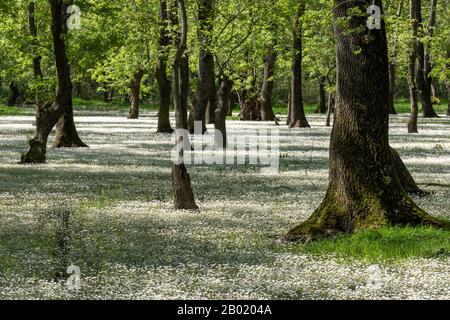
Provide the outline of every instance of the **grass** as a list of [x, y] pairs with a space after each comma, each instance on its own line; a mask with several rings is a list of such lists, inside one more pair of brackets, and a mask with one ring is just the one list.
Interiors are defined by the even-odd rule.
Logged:
[[387, 262], [410, 258], [450, 258], [450, 231], [436, 229], [428, 227], [420, 227], [416, 228], [408, 227], [390, 227], [376, 230], [365, 230], [349, 235], [343, 235], [334, 240], [322, 240], [309, 243], [304, 245], [298, 244], [289, 245], [287, 250], [294, 253], [307, 253], [319, 255], [334, 254], [344, 259], [353, 258], [359, 259], [371, 262]]

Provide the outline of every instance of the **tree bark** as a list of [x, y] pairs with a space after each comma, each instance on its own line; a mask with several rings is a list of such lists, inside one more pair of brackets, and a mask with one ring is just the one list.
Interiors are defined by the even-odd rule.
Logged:
[[[172, 184], [174, 192], [174, 205], [176, 210], [198, 210], [199, 208], [195, 202], [194, 195], [192, 190], [190, 177], [184, 164], [175, 165], [172, 170]], [[185, 1], [181, 0], [179, 1]]]
[[197, 35], [200, 46], [199, 57], [199, 70], [198, 74], [199, 80], [197, 90], [197, 97], [196, 105], [194, 105], [194, 120], [202, 122], [202, 128], [203, 132], [206, 132], [206, 113], [209, 101], [210, 102], [212, 93], [214, 89], [214, 57], [211, 51], [211, 39], [213, 35], [214, 17], [214, 0], [198, 0], [198, 20], [199, 26]]
[[[228, 112], [229, 104], [230, 93], [232, 89], [233, 82], [226, 77], [222, 77], [217, 95], [219, 103], [218, 102], [218, 107], [215, 114], [215, 129], [221, 132], [222, 136], [222, 140], [220, 142], [225, 149], [227, 146], [227, 140], [226, 121], [226, 117]], [[219, 144], [219, 141], [216, 140]]]
[[160, 103], [158, 117], [158, 133], [172, 133], [173, 131], [170, 121], [170, 103], [171, 85], [167, 75], [167, 66], [169, 45], [171, 40], [168, 28], [169, 22], [168, 8], [166, 0], [160, 0], [160, 14], [161, 26], [159, 38], [158, 59], [158, 66], [156, 72], [156, 76], [159, 92], [159, 101]]
[[302, 1], [298, 8], [294, 21], [293, 28], [293, 58], [292, 73], [291, 110], [291, 117], [290, 128], [299, 128], [310, 127], [305, 115], [303, 102], [302, 83], [302, 24], [301, 19], [305, 11], [305, 3]]
[[57, 68], [59, 68], [62, 72], [58, 74], [58, 86], [63, 88], [59, 93], [65, 96], [60, 102], [65, 104], [64, 107], [64, 112], [60, 117], [56, 126], [56, 133], [54, 147], [57, 148], [68, 147], [73, 148], [84, 147], [88, 147], [80, 138], [76, 129], [73, 113], [72, 94], [73, 87], [70, 74], [70, 67], [66, 52], [66, 46], [63, 34], [67, 33], [67, 21], [68, 15], [66, 14], [67, 8], [71, 1], [67, 3], [61, 0], [49, 0], [52, 6], [60, 8], [59, 16], [60, 15], [61, 28], [60, 39], [58, 47], [55, 47], [55, 57]]
[[321, 78], [319, 82], [319, 103], [316, 113], [324, 114], [327, 113], [326, 91], [325, 88], [325, 78]]
[[[300, 240], [305, 241], [363, 229], [369, 229], [395, 225], [403, 226], [408, 225], [414, 226], [421, 225], [450, 228], [450, 224], [434, 218], [418, 207], [407, 194], [400, 180], [401, 176], [389, 146], [388, 133], [389, 129], [388, 90], [388, 54], [385, 28], [383, 20], [381, 30], [370, 30], [366, 28], [367, 17], [347, 16], [348, 12], [356, 7], [364, 13], [367, 4], [359, 1], [335, 0], [334, 19], [347, 18], [349, 27], [336, 23], [335, 30], [337, 57], [337, 87], [336, 112], [330, 144], [330, 177], [329, 186], [324, 201], [308, 220], [293, 229], [285, 236], [284, 240]], [[375, 4], [382, 8], [381, 0], [375, 0]], [[349, 35], [347, 27], [353, 30]], [[355, 54], [356, 47], [360, 53]]]
[[418, 127], [417, 123], [418, 119], [418, 98], [416, 80], [416, 71], [417, 49], [417, 41], [419, 24], [416, 18], [417, 14], [417, 0], [410, 0], [410, 16], [412, 32], [412, 38], [409, 46], [410, 46], [408, 70], [408, 82], [410, 98], [411, 109], [410, 118], [408, 125], [408, 133], [418, 133]]
[[335, 95], [333, 94], [329, 94], [328, 105], [327, 112], [326, 127], [330, 127], [331, 125], [331, 116], [333, 112], [335, 104]]
[[215, 114], [217, 107], [217, 94], [216, 92], [217, 90], [216, 86], [215, 81], [213, 78], [212, 84], [213, 90], [212, 88], [208, 103], [206, 113], [206, 123], [209, 124], [214, 124], [215, 122]]
[[[433, 68], [432, 66], [431, 55], [429, 51], [429, 45], [425, 47], [424, 66], [424, 73], [426, 90], [430, 92], [431, 97], [435, 98], [435, 92], [433, 84], [433, 80], [431, 74]], [[428, 25], [428, 35], [431, 39], [434, 34], [434, 29], [436, 26], [436, 18], [437, 0], [431, 0], [430, 15]]]
[[64, 32], [63, 24], [65, 20], [63, 19], [62, 12], [63, 8], [61, 0], [49, 0], [52, 20], [52, 35], [56, 64], [56, 68], [58, 80], [58, 89], [55, 101], [52, 105], [44, 104], [37, 105], [36, 120], [36, 131], [35, 135], [29, 142], [30, 147], [28, 152], [22, 155], [21, 163], [45, 163], [46, 159], [46, 152], [48, 136], [53, 128], [64, 113], [67, 105], [71, 104], [71, 97], [72, 85], [70, 79], [70, 70], [67, 61], [65, 43], [62, 36]]
[[9, 95], [7, 103], [8, 106], [13, 106], [17, 105], [17, 102], [20, 95], [19, 89], [15, 81], [11, 81], [9, 85], [10, 92]]
[[268, 48], [265, 59], [264, 71], [263, 82], [260, 95], [261, 115], [261, 121], [275, 121], [276, 116], [273, 111], [272, 102], [272, 96], [274, 85], [273, 79], [275, 72], [277, 56], [277, 53], [275, 48], [275, 44], [274, 44]]
[[138, 119], [139, 117], [140, 92], [141, 86], [141, 82], [144, 74], [144, 70], [140, 68], [134, 73], [133, 78], [130, 88], [131, 88], [131, 107], [129, 112], [128, 119]]
[[[398, 25], [395, 29], [394, 40], [394, 45], [392, 58], [389, 62], [389, 101], [388, 99], [389, 107], [389, 113], [394, 115], [397, 114], [395, 107], [396, 82], [396, 72], [398, 52]], [[396, 15], [397, 19], [401, 17], [403, 9], [403, 0], [400, 0]]]
[[[425, 72], [425, 52], [424, 43], [418, 39], [417, 44], [417, 69], [416, 76], [417, 88], [421, 99], [423, 116], [426, 118], [431, 118], [438, 117], [434, 109], [432, 104], [431, 93], [431, 86], [427, 86], [427, 76]], [[414, 18], [417, 22], [418, 28], [423, 30], [422, 11], [422, 7], [421, 0], [412, 0], [412, 2], [415, 2], [415, 16]]]

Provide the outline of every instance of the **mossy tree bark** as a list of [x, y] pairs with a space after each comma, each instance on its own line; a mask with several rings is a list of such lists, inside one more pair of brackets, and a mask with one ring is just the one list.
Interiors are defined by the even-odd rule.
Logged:
[[73, 148], [84, 147], [88, 147], [80, 138], [76, 129], [73, 113], [72, 93], [73, 89], [70, 73], [70, 67], [66, 52], [65, 38], [62, 36], [68, 32], [67, 23], [68, 15], [66, 14], [67, 8], [73, 1], [66, 2], [61, 0], [49, 0], [52, 6], [58, 7], [61, 9], [59, 13], [60, 17], [59, 20], [61, 23], [60, 32], [59, 48], [55, 48], [55, 58], [57, 69], [62, 70], [58, 74], [58, 86], [62, 88], [58, 93], [65, 96], [58, 103], [64, 103], [64, 112], [60, 117], [56, 125], [56, 133], [54, 147], [57, 148], [68, 147]]
[[156, 76], [159, 92], [159, 99], [160, 103], [158, 117], [158, 133], [172, 133], [173, 131], [170, 121], [170, 104], [171, 84], [167, 74], [167, 70], [168, 52], [171, 38], [170, 37], [170, 33], [168, 29], [170, 23], [169, 19], [167, 1], [165, 0], [160, 0], [160, 29], [158, 53], [158, 66], [156, 72]]
[[138, 68], [138, 70], [134, 73], [130, 88], [131, 90], [131, 105], [128, 117], [128, 119], [138, 119], [139, 117], [140, 92], [141, 88], [141, 82], [144, 75], [144, 71], [142, 68]]
[[[348, 27], [336, 22], [335, 28], [337, 59], [337, 81], [336, 114], [330, 144], [330, 178], [328, 190], [322, 204], [307, 221], [294, 228], [285, 236], [284, 240], [301, 240], [306, 241], [326, 236], [331, 236], [340, 233], [349, 233], [360, 229], [375, 228], [390, 225], [426, 225], [440, 227], [450, 227], [445, 223], [432, 217], [417, 206], [407, 194], [401, 182], [399, 172], [389, 144], [388, 133], [389, 126], [388, 93], [388, 57], [385, 27], [383, 20], [381, 30], [367, 30], [366, 25], [367, 18], [359, 16], [348, 16], [349, 10], [357, 7], [364, 12], [367, 5], [363, 2], [357, 1], [335, 0], [334, 19], [348, 18]], [[376, 6], [382, 7], [381, 0], [374, 0]], [[347, 28], [361, 31], [353, 31], [349, 34]], [[355, 54], [357, 48], [359, 53]]]
[[302, 24], [301, 19], [305, 11], [305, 4], [302, 0], [297, 10], [293, 25], [293, 54], [292, 77], [291, 103], [290, 126], [292, 128], [301, 128], [310, 127], [305, 115], [303, 102], [302, 81], [302, 62], [303, 58], [302, 49]]

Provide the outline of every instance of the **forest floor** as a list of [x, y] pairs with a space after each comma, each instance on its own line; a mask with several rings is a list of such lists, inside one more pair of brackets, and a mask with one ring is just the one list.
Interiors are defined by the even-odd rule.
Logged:
[[[48, 164], [27, 166], [17, 164], [21, 153], [27, 150], [27, 139], [33, 132], [33, 116], [1, 116], [0, 124], [0, 299], [366, 299], [450, 299], [450, 232], [422, 228], [412, 229], [387, 228], [307, 245], [295, 244], [283, 245], [276, 241], [289, 229], [307, 218], [321, 202], [327, 187], [329, 128], [324, 127], [325, 117], [316, 115], [308, 116], [313, 129], [292, 130], [280, 125], [280, 173], [262, 174], [258, 165], [192, 165], [188, 167], [200, 212], [176, 211], [172, 209], [171, 166], [170, 154], [174, 141], [171, 135], [156, 134], [156, 113], [148, 112], [139, 120], [126, 120], [124, 112], [112, 115], [84, 112], [75, 114], [80, 135], [90, 148], [74, 150], [48, 150]], [[430, 195], [413, 199], [434, 216], [450, 218], [450, 118], [420, 120], [418, 135], [407, 135], [407, 116], [391, 117], [391, 143], [399, 152], [415, 178]], [[69, 263], [81, 269], [81, 290], [69, 290], [64, 281], [56, 281]], [[228, 129], [274, 128], [273, 123], [244, 123], [229, 120]]]

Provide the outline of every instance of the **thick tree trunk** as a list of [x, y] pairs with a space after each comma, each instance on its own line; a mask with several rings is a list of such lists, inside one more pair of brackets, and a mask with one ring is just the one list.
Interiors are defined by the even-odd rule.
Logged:
[[319, 82], [319, 103], [316, 113], [324, 114], [327, 113], [326, 91], [325, 88], [325, 78], [321, 78]]
[[[424, 43], [418, 39], [417, 44], [417, 69], [416, 76], [417, 88], [421, 99], [423, 116], [426, 118], [431, 118], [438, 117], [434, 109], [432, 104], [431, 93], [431, 86], [427, 86], [427, 76], [425, 72], [425, 52]], [[414, 17], [418, 24], [418, 29], [423, 29], [422, 14], [422, 9], [421, 0], [410, 0], [414, 2], [415, 10], [415, 15]]]
[[271, 46], [267, 51], [265, 59], [263, 82], [260, 95], [261, 115], [261, 121], [275, 121], [276, 116], [273, 111], [272, 102], [272, 95], [274, 86], [273, 77], [275, 73], [277, 54], [275, 47]]
[[417, 19], [415, 18], [417, 15], [417, 0], [410, 0], [410, 16], [412, 32], [412, 38], [409, 46], [410, 46], [408, 70], [408, 82], [410, 98], [411, 109], [410, 118], [408, 125], [408, 133], [418, 133], [418, 127], [417, 123], [418, 119], [418, 98], [416, 80], [416, 71], [417, 49], [417, 41], [419, 24]]
[[174, 192], [174, 203], [175, 209], [180, 210], [198, 210], [199, 208], [195, 202], [194, 195], [192, 190], [190, 177], [184, 164], [175, 165], [172, 170], [172, 184]]
[[292, 79], [292, 86], [291, 97], [292, 101], [291, 108], [291, 119], [290, 128], [299, 128], [310, 127], [305, 115], [303, 102], [302, 83], [302, 29], [301, 17], [302, 17], [305, 11], [305, 5], [303, 1], [299, 6], [296, 15], [293, 26], [293, 52]]
[[173, 131], [170, 121], [170, 103], [171, 85], [167, 75], [167, 67], [168, 53], [170, 41], [170, 34], [168, 28], [169, 20], [168, 9], [166, 0], [160, 0], [160, 11], [161, 27], [159, 39], [159, 44], [158, 67], [156, 71], [156, 76], [159, 92], [159, 99], [160, 103], [158, 117], [158, 133], [172, 133]]
[[206, 115], [208, 104], [211, 99], [211, 95], [214, 88], [214, 57], [211, 51], [211, 40], [213, 31], [214, 19], [214, 0], [200, 0], [198, 3], [198, 18], [199, 26], [197, 36], [200, 44], [199, 59], [199, 70], [198, 74], [199, 80], [197, 90], [197, 97], [196, 105], [194, 105], [194, 120], [202, 122], [202, 128], [204, 133], [206, 130]]
[[215, 114], [215, 129], [221, 132], [222, 136], [222, 141], [220, 141], [216, 138], [217, 143], [220, 143], [225, 149], [227, 145], [226, 118], [228, 110], [230, 93], [233, 85], [232, 81], [225, 77], [221, 80], [217, 96], [218, 96], [218, 107]]
[[[369, 30], [365, 27], [368, 18], [359, 16], [348, 17], [347, 13], [356, 7], [363, 12], [366, 8], [366, 3], [358, 1], [335, 0], [334, 19], [348, 18], [349, 27], [336, 24], [335, 29], [337, 44], [337, 88], [336, 113], [330, 144], [330, 180], [325, 199], [309, 220], [294, 228], [285, 236], [284, 240], [301, 240], [306, 241], [326, 236], [332, 236], [342, 232], [347, 233], [357, 230], [394, 225], [425, 225], [450, 228], [449, 224], [434, 218], [418, 207], [407, 194], [400, 180], [402, 176], [399, 172], [388, 141], [389, 118], [388, 101], [388, 57], [386, 35], [383, 21], [381, 30]], [[381, 0], [374, 0], [376, 6], [382, 7]], [[358, 31], [347, 33], [345, 28]], [[355, 54], [355, 48], [359, 48], [361, 53]]]
[[143, 71], [140, 67], [134, 74], [132, 82], [130, 87], [131, 89], [131, 107], [129, 112], [128, 119], [138, 119], [139, 117], [140, 92], [141, 87], [141, 83], [144, 73], [144, 69]]
[[17, 102], [20, 95], [19, 89], [16, 83], [17, 82], [11, 81], [9, 85], [10, 92], [9, 95], [7, 103], [8, 106], [13, 106], [17, 105]]
[[[217, 91], [216, 85], [214, 79], [212, 85], [213, 89], [211, 91], [210, 97], [208, 103], [206, 113], [206, 123], [209, 124], [214, 124], [215, 122], [215, 114], [217, 107], [217, 95], [216, 91]], [[228, 107], [227, 109], [227, 114], [228, 112]]]
[[63, 25], [65, 21], [62, 15], [63, 9], [61, 0], [49, 0], [52, 20], [52, 32], [53, 44], [55, 56], [58, 81], [58, 89], [56, 99], [54, 105], [43, 104], [37, 106], [36, 119], [36, 131], [35, 135], [29, 142], [30, 148], [27, 153], [22, 155], [21, 163], [44, 163], [46, 160], [46, 152], [48, 136], [53, 128], [64, 113], [66, 108], [71, 102], [72, 85], [70, 79], [70, 70], [67, 61], [65, 43], [62, 36], [64, 32]]
[[[61, 94], [65, 96], [63, 100], [65, 104], [64, 107], [64, 112], [61, 116], [56, 125], [56, 133], [54, 147], [57, 148], [68, 147], [73, 148], [84, 147], [88, 147], [80, 138], [76, 129], [73, 113], [72, 94], [73, 87], [70, 75], [70, 67], [66, 52], [65, 40], [63, 36], [60, 40], [62, 47], [57, 49], [55, 47], [55, 56], [57, 68], [59, 67], [62, 71], [58, 76], [58, 86], [63, 87]], [[65, 13], [69, 4], [65, 4], [65, 2], [61, 0], [48, 0], [53, 4], [59, 3], [57, 6], [61, 8], [60, 14], [61, 18], [62, 26], [61, 28], [62, 32], [60, 35], [67, 32], [67, 27], [66, 23], [68, 17]]]

